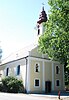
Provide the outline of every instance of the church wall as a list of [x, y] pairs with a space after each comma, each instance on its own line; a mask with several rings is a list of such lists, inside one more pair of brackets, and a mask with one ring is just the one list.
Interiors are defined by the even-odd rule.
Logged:
[[[33, 57], [29, 57], [30, 62], [29, 60], [30, 63], [29, 66], [30, 64], [29, 69], [30, 67], [29, 73], [30, 77], [29, 75], [29, 81], [28, 79], [29, 83], [28, 81], [29, 85], [29, 88], [27, 92], [30, 93], [41, 93], [42, 91], [42, 87], [43, 83], [42, 85], [43, 77], [43, 67], [42, 69], [43, 65], [42, 59]], [[38, 79], [39, 79], [39, 86], [37, 88], [35, 85], [35, 80]], [[36, 72], [35, 69], [35, 65], [38, 64], [39, 66], [39, 72]]]
[[[51, 81], [51, 90], [54, 91], [52, 90], [56, 91], [60, 90], [64, 90], [64, 69], [63, 65], [60, 64], [56, 62], [51, 62], [53, 61], [38, 58], [30, 57], [27, 59], [28, 61], [28, 65], [30, 66], [27, 66], [28, 68], [27, 73], [28, 71], [27, 75], [29, 75], [27, 81], [29, 82], [25, 83], [26, 82], [25, 80], [26, 76], [26, 59], [22, 59], [20, 60], [14, 61], [4, 64], [0, 67], [4, 68], [1, 70], [0, 71], [1, 75], [2, 74], [0, 78], [0, 79], [5, 77], [6, 75], [6, 68], [9, 68], [9, 72], [8, 76], [13, 76], [19, 79], [22, 79], [23, 80], [24, 88], [27, 83], [27, 88], [29, 85], [29, 92], [34, 93], [41, 93], [45, 91], [45, 82], [47, 81]], [[20, 66], [20, 75], [16, 75], [16, 68], [19, 64]], [[35, 87], [35, 79], [39, 79], [40, 83], [39, 81], [39, 87]], [[39, 67], [39, 72], [35, 72], [35, 65], [38, 64], [40, 68]], [[59, 74], [56, 74], [56, 66], [59, 66]], [[56, 86], [56, 80], [59, 80], [60, 81], [60, 85], [58, 86]], [[53, 65], [53, 70], [52, 68]], [[53, 90], [52, 88], [53, 86]]]
[[[19, 59], [21, 60], [14, 61], [1, 65], [2, 68], [1, 73], [2, 71], [1, 79], [5, 77], [6, 77], [6, 69], [9, 68], [8, 76], [12, 76], [18, 79], [19, 79], [23, 80], [24, 88], [25, 86], [26, 71], [26, 59]], [[21, 74], [17, 75], [17, 66], [20, 65], [20, 73]]]
[[45, 62], [45, 81], [52, 81], [52, 63], [50, 62]]
[[[64, 90], [64, 66], [63, 65], [56, 62], [54, 62], [54, 90], [56, 91], [60, 90]], [[60, 67], [59, 68], [59, 72], [60, 73], [56, 74], [56, 66]], [[56, 86], [56, 81], [59, 80], [59, 86]]]
[[[30, 88], [32, 91], [33, 92], [39, 92], [37, 91], [41, 92], [42, 90], [42, 73], [43, 75], [42, 70], [43, 72], [42, 65], [42, 61], [35, 60], [31, 60], [31, 64], [30, 69], [31, 75], [30, 73], [31, 77], [30, 75], [30, 81], [31, 85], [30, 83]], [[39, 87], [35, 87], [35, 83], [34, 85], [35, 79], [39, 79], [40, 81], [40, 86]], [[40, 67], [40, 71], [39, 72], [35, 72], [35, 64], [38, 63]]]
[[[64, 80], [63, 75], [63, 66], [60, 64], [56, 62], [52, 62], [51, 60], [47, 60], [38, 58], [30, 57], [30, 67], [29, 65], [30, 70], [28, 71], [30, 72], [29, 76], [30, 74], [29, 78], [30, 76], [29, 81], [29, 87], [30, 85], [29, 90], [29, 94], [30, 92], [33, 93], [40, 93], [45, 92], [45, 83], [46, 81], [50, 81], [51, 83], [51, 91], [56, 91], [60, 89], [60, 90], [64, 90], [64, 82], [63, 78]], [[35, 87], [34, 81], [36, 80], [34, 79], [39, 79], [40, 81], [40, 86], [39, 87]], [[40, 71], [39, 72], [35, 72], [35, 65], [36, 63], [39, 64], [40, 68]], [[58, 65], [60, 69], [60, 73], [57, 75], [56, 76], [56, 71], [55, 66], [57, 66]], [[60, 80], [60, 86], [56, 86], [56, 80], [60, 79], [58, 80]]]

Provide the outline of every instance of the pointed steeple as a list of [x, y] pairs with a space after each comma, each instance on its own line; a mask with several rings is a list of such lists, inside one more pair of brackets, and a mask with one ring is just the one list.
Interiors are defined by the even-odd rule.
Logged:
[[[37, 22], [37, 34], [36, 39], [36, 43], [38, 46], [38, 41], [40, 36], [44, 33], [45, 29], [43, 22], [46, 22], [47, 20], [47, 15], [44, 9], [44, 6], [42, 6], [42, 8], [41, 12], [39, 16], [39, 18]], [[44, 4], [43, 3], [43, 5], [44, 5]]]
[[42, 8], [42, 10], [39, 16], [39, 20], [36, 22], [39, 24], [43, 23], [41, 22], [46, 22], [47, 20], [47, 15], [44, 9], [44, 5]]

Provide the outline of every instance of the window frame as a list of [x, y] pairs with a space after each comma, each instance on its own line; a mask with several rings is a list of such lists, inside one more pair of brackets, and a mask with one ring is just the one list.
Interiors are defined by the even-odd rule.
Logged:
[[9, 76], [9, 67], [7, 67], [6, 70], [6, 76]]
[[[34, 72], [39, 73], [40, 71], [40, 64], [39, 63], [35, 63], [34, 70]], [[38, 64], [38, 69], [36, 69], [37, 66], [35, 65]], [[39, 71], [36, 71], [37, 70]]]
[[[39, 88], [40, 86], [40, 79], [39, 78], [35, 78], [34, 81], [34, 86], [35, 88]], [[35, 82], [36, 82], [37, 79], [39, 82], [39, 86], [36, 86]]]
[[[56, 75], [60, 74], [60, 67], [57, 65], [56, 64], [55, 71]], [[58, 68], [58, 74], [57, 71], [57, 66]]]
[[19, 64], [16, 68], [16, 74], [17, 76], [20, 75], [20, 66]]
[[[60, 80], [58, 79], [56, 79], [56, 86], [57, 87], [61, 86], [60, 85]], [[57, 85], [58, 84], [57, 81], [59, 81], [59, 85]]]
[[38, 37], [40, 34], [40, 29], [38, 27]]

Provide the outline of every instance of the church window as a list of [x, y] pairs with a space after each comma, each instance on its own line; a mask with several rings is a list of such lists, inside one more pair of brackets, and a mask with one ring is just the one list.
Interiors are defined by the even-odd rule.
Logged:
[[40, 29], [38, 29], [38, 36], [40, 33]]
[[9, 72], [9, 68], [7, 68], [6, 71], [6, 76], [8, 76]]
[[17, 75], [21, 74], [20, 73], [20, 65], [18, 65], [17, 68]]
[[56, 74], [59, 74], [60, 70], [58, 66], [56, 66]]
[[40, 84], [39, 79], [35, 79], [35, 86], [38, 87], [39, 87]]
[[40, 34], [40, 30], [39, 25], [37, 26], [38, 30], [38, 36]]
[[39, 72], [40, 70], [39, 64], [36, 64], [35, 67], [35, 72]]
[[56, 86], [60, 86], [60, 81], [58, 80], [56, 80]]

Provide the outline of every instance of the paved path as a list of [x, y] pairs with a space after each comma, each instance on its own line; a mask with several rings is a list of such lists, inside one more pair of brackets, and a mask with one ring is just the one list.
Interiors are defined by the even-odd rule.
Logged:
[[[58, 95], [46, 95], [42, 94], [44, 95], [38, 94], [29, 94], [35, 97], [41, 97], [47, 99], [45, 100], [49, 99], [54, 100], [58, 100]], [[65, 100], [69, 100], [69, 95], [65, 95], [63, 96], [64, 95], [60, 96], [60, 99]]]
[[[0, 93], [0, 100], [39, 100], [37, 99], [42, 100], [58, 100], [58, 96], [56, 95], [51, 95], [37, 94], [24, 94], [20, 93], [18, 94], [4, 93]], [[61, 99], [64, 100], [69, 100], [69, 96], [61, 96]]]
[[0, 93], [0, 100], [56, 100], [54, 99], [44, 97], [36, 96], [25, 94], [16, 94], [4, 93]]

